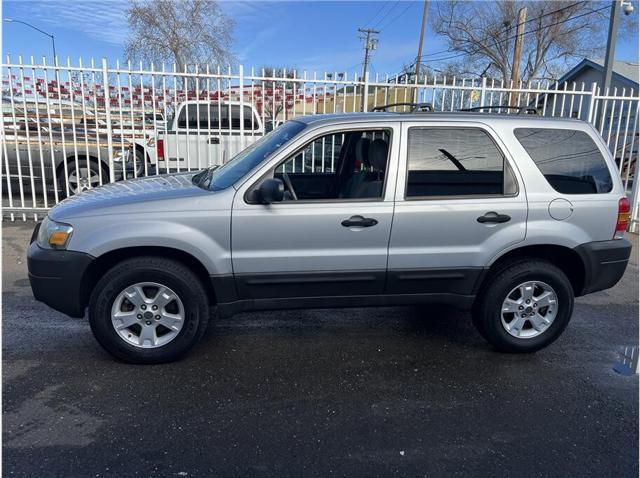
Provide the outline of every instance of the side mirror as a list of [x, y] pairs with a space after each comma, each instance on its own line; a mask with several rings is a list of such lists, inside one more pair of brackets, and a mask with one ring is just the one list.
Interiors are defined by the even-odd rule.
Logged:
[[279, 202], [283, 201], [284, 197], [284, 185], [282, 180], [275, 178], [269, 178], [262, 182], [259, 188], [259, 198], [262, 203], [266, 204], [270, 204], [275, 202]]

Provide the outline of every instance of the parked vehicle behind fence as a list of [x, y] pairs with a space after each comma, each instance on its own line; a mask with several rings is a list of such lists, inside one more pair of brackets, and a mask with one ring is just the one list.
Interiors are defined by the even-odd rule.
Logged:
[[57, 188], [57, 194], [63, 198], [110, 182], [111, 178], [110, 168], [113, 168], [113, 179], [117, 180], [143, 174], [142, 170], [135, 171], [130, 146], [123, 149], [114, 149], [110, 155], [107, 135], [79, 128], [63, 128], [57, 124], [52, 127], [42, 126], [33, 121], [19, 123], [13, 130], [6, 131], [3, 140], [4, 149], [3, 182], [6, 188], [20, 189], [29, 184], [33, 184], [33, 188], [52, 194]]
[[145, 158], [152, 170], [159, 173], [176, 172], [214, 166], [222, 164], [264, 135], [265, 131], [263, 123], [255, 106], [246, 103], [191, 100], [180, 104], [167, 129], [159, 128], [155, 134], [133, 139], [137, 162]]
[[[608, 146], [590, 124], [577, 120], [469, 113], [375, 113], [307, 116], [286, 122], [220, 167], [121, 182], [90, 190], [54, 207], [34, 232], [28, 254], [29, 277], [36, 298], [69, 315], [82, 318], [86, 312], [97, 340], [114, 356], [130, 362], [153, 363], [175, 360], [185, 354], [204, 334], [212, 306], [222, 315], [260, 309], [402, 305], [440, 302], [471, 309], [478, 332], [502, 352], [535, 352], [556, 340], [570, 321], [575, 297], [612, 287], [623, 276], [632, 246], [623, 236], [629, 222], [629, 205]], [[314, 151], [332, 151], [310, 163]]]

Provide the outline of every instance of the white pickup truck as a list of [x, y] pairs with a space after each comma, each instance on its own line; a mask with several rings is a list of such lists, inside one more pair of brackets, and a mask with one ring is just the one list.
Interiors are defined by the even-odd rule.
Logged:
[[[154, 135], [134, 139], [137, 168], [143, 174], [148, 174], [155, 170], [160, 173], [202, 169], [210, 166], [223, 164], [265, 134], [264, 125], [255, 106], [249, 103], [190, 100], [180, 104], [177, 109], [177, 113], [169, 123], [168, 129], [159, 131]], [[142, 169], [142, 160], [146, 157], [147, 164]]]

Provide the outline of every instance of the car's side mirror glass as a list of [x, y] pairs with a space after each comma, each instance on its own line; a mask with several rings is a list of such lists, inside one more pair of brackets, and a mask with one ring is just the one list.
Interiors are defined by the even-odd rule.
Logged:
[[282, 180], [275, 178], [268, 178], [262, 182], [259, 188], [259, 198], [262, 203], [266, 204], [270, 204], [275, 202], [279, 202], [283, 201], [284, 197], [284, 185]]

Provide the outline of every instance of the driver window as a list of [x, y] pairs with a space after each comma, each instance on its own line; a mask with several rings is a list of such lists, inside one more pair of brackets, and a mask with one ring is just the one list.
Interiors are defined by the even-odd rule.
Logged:
[[372, 130], [348, 131], [326, 135], [315, 139], [281, 163], [274, 171], [274, 177], [283, 180], [285, 188], [285, 200], [294, 200], [379, 199], [383, 198], [391, 135], [389, 130]]

